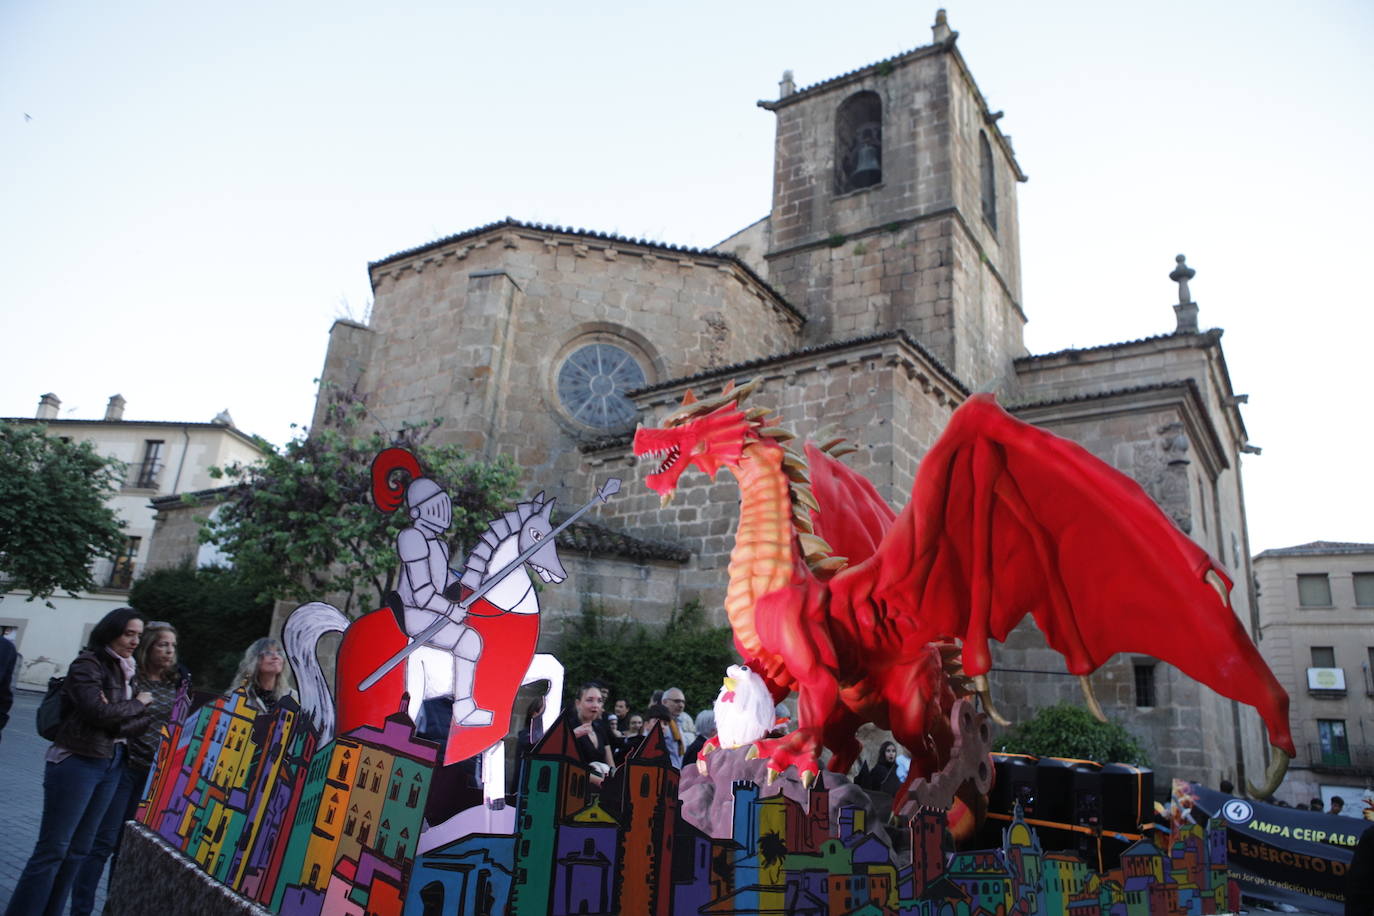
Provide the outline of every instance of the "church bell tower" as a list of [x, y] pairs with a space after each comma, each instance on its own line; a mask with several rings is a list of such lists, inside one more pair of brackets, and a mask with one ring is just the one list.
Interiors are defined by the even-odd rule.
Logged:
[[765, 258], [770, 282], [807, 315], [806, 338], [811, 345], [900, 330], [908, 333], [972, 389], [996, 387], [1009, 375], [1010, 361], [1024, 354], [1016, 196], [1016, 184], [1026, 179], [997, 123], [1002, 113], [990, 111], [956, 45], [957, 33], [949, 30], [943, 9], [937, 14], [932, 43], [799, 90], [788, 70], [780, 84], [779, 99], [758, 103], [777, 116], [773, 199]]

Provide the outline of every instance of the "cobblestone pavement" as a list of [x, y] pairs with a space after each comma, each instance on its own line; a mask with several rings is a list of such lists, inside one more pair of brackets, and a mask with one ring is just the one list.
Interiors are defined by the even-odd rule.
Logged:
[[[35, 731], [35, 713], [43, 695], [32, 691], [16, 690], [9, 721], [0, 737], [0, 910], [6, 907], [36, 841], [42, 813], [42, 782], [45, 754], [49, 745]], [[99, 913], [104, 904], [107, 876], [97, 891], [95, 912]]]

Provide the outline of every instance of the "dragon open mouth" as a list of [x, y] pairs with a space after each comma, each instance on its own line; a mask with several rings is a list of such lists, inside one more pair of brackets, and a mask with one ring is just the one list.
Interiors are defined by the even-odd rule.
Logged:
[[640, 460], [655, 459], [665, 456], [655, 474], [663, 474], [675, 465], [680, 458], [681, 452], [680, 446], [675, 444], [667, 448], [648, 451], [638, 456]]

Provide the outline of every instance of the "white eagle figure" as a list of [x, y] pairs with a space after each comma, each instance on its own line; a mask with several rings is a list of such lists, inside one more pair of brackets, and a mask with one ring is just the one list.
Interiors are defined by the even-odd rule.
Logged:
[[744, 665], [733, 665], [728, 668], [713, 708], [717, 734], [706, 742], [697, 762], [699, 770], [705, 774], [707, 768], [705, 756], [714, 750], [744, 746], [764, 737], [775, 726], [775, 709], [769, 690], [761, 677]]

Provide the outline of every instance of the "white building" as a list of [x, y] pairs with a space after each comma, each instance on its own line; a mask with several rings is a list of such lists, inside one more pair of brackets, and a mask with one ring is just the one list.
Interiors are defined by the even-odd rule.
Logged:
[[209, 422], [136, 421], [123, 419], [125, 401], [119, 394], [111, 397], [103, 420], [59, 419], [60, 400], [52, 393], [43, 395], [35, 418], [4, 418], [5, 422], [43, 424], [50, 434], [91, 442], [100, 454], [119, 459], [127, 465], [123, 485], [110, 504], [125, 523], [126, 546], [119, 556], [97, 559], [93, 573], [98, 588], [72, 597], [61, 591], [51, 597], [52, 608], [22, 592], [6, 591], [0, 599], [0, 631], [14, 640], [22, 657], [18, 678], [20, 686], [42, 689], [52, 675], [62, 674], [88, 638], [91, 628], [110, 610], [126, 605], [130, 586], [145, 565], [154, 528], [153, 498], [204, 489], [218, 484], [209, 475], [210, 467], [253, 462], [264, 454], [252, 437], [235, 428], [226, 410]]
[[1342, 796], [1346, 814], [1360, 817], [1366, 804], [1374, 805], [1374, 669], [1374, 544], [1319, 541], [1292, 547], [1266, 550], [1253, 559], [1258, 591], [1262, 653], [1290, 697], [1290, 723], [1298, 754], [1277, 797], [1294, 804], [1305, 804], [1319, 795], [1328, 806], [1331, 796]]

